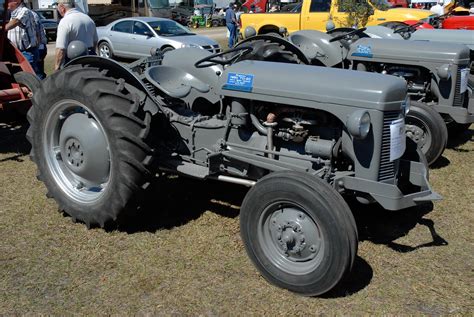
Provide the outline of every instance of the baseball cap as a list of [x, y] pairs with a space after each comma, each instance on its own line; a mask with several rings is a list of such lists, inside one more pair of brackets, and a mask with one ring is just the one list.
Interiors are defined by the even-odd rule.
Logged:
[[59, 0], [55, 1], [52, 5], [53, 6], [57, 6], [59, 4], [74, 5], [75, 5], [75, 1], [73, 0]]

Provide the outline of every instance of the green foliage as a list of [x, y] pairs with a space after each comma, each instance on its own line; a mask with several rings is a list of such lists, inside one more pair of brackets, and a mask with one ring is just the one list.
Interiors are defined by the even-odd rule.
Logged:
[[367, 23], [369, 18], [373, 13], [373, 8], [364, 0], [339, 0], [339, 11], [344, 12], [348, 14], [346, 19], [342, 21], [338, 21], [342, 26], [347, 27], [354, 27], [359, 28], [365, 26]]

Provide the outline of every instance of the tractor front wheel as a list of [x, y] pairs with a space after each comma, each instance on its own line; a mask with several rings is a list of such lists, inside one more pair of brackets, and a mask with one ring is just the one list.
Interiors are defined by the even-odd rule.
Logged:
[[407, 136], [414, 141], [425, 155], [429, 165], [432, 165], [442, 154], [447, 145], [448, 133], [446, 125], [443, 119], [439, 113], [431, 107], [423, 103], [412, 101], [410, 103], [410, 109], [406, 117], [406, 128]]
[[263, 178], [249, 191], [242, 204], [240, 219], [241, 233], [247, 253], [262, 275], [270, 282], [278, 286], [306, 296], [315, 296], [331, 290], [351, 268], [357, 252], [357, 230], [353, 216], [348, 206], [339, 193], [319, 178], [299, 172], [286, 171], [273, 173]]

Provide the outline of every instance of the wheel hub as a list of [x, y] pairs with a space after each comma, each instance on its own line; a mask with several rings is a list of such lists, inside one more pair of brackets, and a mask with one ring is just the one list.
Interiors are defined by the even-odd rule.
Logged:
[[316, 257], [320, 248], [321, 242], [319, 229], [313, 220], [303, 212], [293, 208], [281, 208], [273, 213], [271, 217], [270, 235], [273, 243], [277, 248], [279, 252], [292, 261], [297, 262], [301, 262], [310, 260]]
[[415, 142], [421, 147], [426, 144], [426, 136], [425, 131], [421, 128], [415, 125], [406, 125], [406, 130], [407, 136]]
[[75, 113], [66, 117], [60, 131], [59, 142], [61, 157], [67, 169], [75, 175], [79, 177], [86, 187], [96, 187], [107, 181], [110, 167], [110, 160], [107, 143], [104, 135], [94, 118], [85, 113]]
[[78, 167], [84, 164], [84, 153], [82, 149], [81, 150], [81, 145], [79, 141], [74, 138], [70, 138], [66, 143], [65, 148], [66, 146], [67, 159], [68, 163], [74, 166]]

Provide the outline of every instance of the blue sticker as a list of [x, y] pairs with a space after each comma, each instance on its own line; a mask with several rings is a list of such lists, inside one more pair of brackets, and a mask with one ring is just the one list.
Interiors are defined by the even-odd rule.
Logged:
[[253, 87], [253, 83], [254, 75], [249, 74], [229, 73], [228, 74], [227, 80], [226, 84], [221, 88], [228, 90], [234, 90], [238, 91], [251, 92]]
[[356, 56], [363, 57], [372, 58], [373, 56], [371, 49], [371, 46], [357, 45], [357, 48], [355, 52], [351, 54], [353, 55], [351, 56]]

